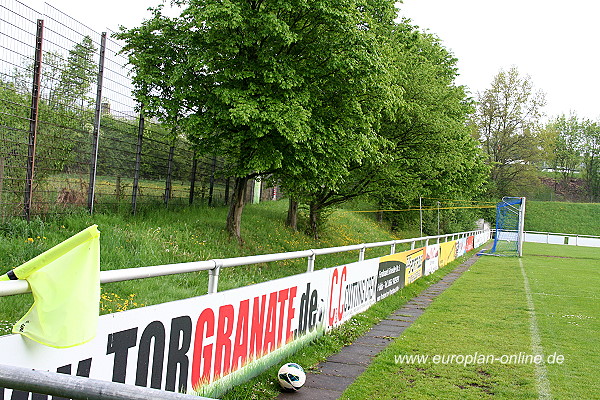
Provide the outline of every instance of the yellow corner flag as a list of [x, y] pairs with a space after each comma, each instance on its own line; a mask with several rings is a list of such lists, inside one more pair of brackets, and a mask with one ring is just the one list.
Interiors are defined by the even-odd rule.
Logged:
[[26, 279], [31, 288], [35, 302], [30, 309], [13, 327], [13, 333], [21, 334], [44, 345], [59, 348], [71, 347], [87, 342], [95, 337], [99, 312], [100, 288], [99, 274], [100, 266], [99, 232], [95, 224], [0, 277], [0, 281], [5, 280]]

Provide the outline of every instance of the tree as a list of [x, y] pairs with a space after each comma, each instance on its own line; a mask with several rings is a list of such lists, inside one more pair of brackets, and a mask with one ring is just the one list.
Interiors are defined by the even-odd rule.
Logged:
[[70, 50], [66, 61], [60, 70], [58, 82], [53, 98], [59, 105], [66, 106], [79, 106], [83, 109], [89, 92], [93, 83], [95, 82], [97, 74], [97, 66], [93, 59], [96, 48], [89, 36], [85, 36], [80, 43], [75, 44], [73, 48]]
[[[374, 99], [372, 84], [382, 77], [382, 63], [377, 52], [377, 24], [391, 23], [395, 15], [394, 2], [389, 0], [341, 0], [332, 3], [324, 0], [267, 2], [243, 0], [232, 0], [225, 3], [215, 0], [183, 0], [176, 3], [187, 7], [178, 18], [166, 18], [158, 8], [154, 12], [154, 17], [137, 28], [122, 31], [117, 37], [126, 41], [125, 49], [134, 70], [135, 93], [147, 113], [169, 123], [176, 120], [190, 135], [196, 146], [205, 153], [223, 155], [235, 180], [226, 227], [231, 235], [241, 240], [241, 222], [245, 189], [249, 179], [278, 172], [284, 163], [295, 164], [315, 163], [317, 157], [301, 149], [309, 147], [318, 153], [335, 152], [345, 160], [360, 159], [376, 137], [372, 128], [380, 107], [363, 99]], [[321, 126], [317, 117], [328, 112], [340, 121], [337, 128], [329, 121]]]
[[568, 117], [562, 115], [549, 122], [545, 128], [551, 136], [551, 160], [553, 169], [561, 176], [562, 180], [566, 182], [568, 179], [573, 177], [573, 172], [580, 168], [582, 161], [582, 146], [584, 137], [583, 132], [585, 123], [579, 120], [575, 114], [572, 114]]
[[588, 120], [583, 122], [583, 143], [582, 147], [584, 176], [590, 201], [600, 201], [600, 128], [599, 124]]
[[396, 209], [412, 202], [422, 194], [443, 193], [449, 196], [474, 196], [481, 186], [487, 173], [483, 160], [465, 122], [472, 109], [463, 88], [455, 85], [456, 71], [456, 60], [434, 36], [421, 33], [404, 20], [396, 25], [385, 35], [387, 47], [381, 47], [390, 54], [387, 69], [389, 90], [397, 97], [393, 105], [380, 114], [377, 129], [378, 138], [376, 155], [364, 158], [360, 163], [351, 163], [347, 169], [348, 173], [334, 185], [319, 180], [305, 171], [292, 179], [293, 188], [286, 184], [286, 189], [309, 207], [309, 230], [314, 237], [318, 237], [318, 228], [322, 218], [321, 213], [328, 208], [360, 196], [368, 195], [375, 199], [383, 209]]
[[540, 142], [542, 142], [539, 120], [542, 115], [542, 109], [545, 104], [545, 94], [540, 91], [535, 91], [530, 76], [520, 76], [516, 66], [506, 71], [502, 70], [494, 77], [491, 87], [478, 95], [476, 110], [473, 116], [473, 122], [483, 149], [488, 157], [488, 162], [491, 167], [491, 180], [494, 186], [491, 193], [494, 197], [521, 193], [529, 188], [534, 177], [535, 170], [534, 163], [540, 160], [541, 154]]

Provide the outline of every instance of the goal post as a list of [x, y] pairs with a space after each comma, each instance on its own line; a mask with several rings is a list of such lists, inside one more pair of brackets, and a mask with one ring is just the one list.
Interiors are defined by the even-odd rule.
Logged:
[[526, 198], [522, 196], [521, 200], [521, 204], [519, 216], [519, 224], [518, 229], [519, 233], [518, 250], [518, 256], [522, 258], [523, 252], [523, 245], [525, 237], [524, 228], [524, 224], [526, 204]]
[[524, 222], [526, 197], [503, 197], [496, 207], [496, 226], [493, 245], [490, 251], [482, 254], [501, 256], [516, 256], [521, 257], [523, 253], [524, 231]]

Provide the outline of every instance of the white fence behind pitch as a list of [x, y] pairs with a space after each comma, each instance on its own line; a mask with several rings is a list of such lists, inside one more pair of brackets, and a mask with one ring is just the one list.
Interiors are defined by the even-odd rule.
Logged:
[[526, 231], [524, 242], [552, 244], [591, 247], [600, 247], [600, 236], [585, 235], [581, 235], [562, 233], [541, 232], [531, 231]]

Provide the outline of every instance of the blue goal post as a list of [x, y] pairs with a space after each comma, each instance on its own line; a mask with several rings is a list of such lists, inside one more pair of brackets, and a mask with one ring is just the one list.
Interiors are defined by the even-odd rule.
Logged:
[[503, 197], [496, 207], [496, 226], [493, 245], [489, 252], [485, 252], [479, 253], [485, 255], [508, 256], [522, 256], [522, 249], [524, 238], [524, 222], [526, 197]]

